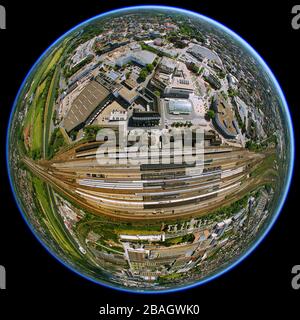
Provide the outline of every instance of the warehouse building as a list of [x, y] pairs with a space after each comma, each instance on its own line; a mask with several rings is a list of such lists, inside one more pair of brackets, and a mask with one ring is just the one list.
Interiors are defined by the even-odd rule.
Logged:
[[216, 53], [209, 49], [205, 47], [196, 44], [186, 52], [188, 52], [190, 54], [200, 61], [204, 60], [202, 59], [207, 59], [210, 61], [212, 61], [221, 65], [222, 65], [222, 62], [220, 58]]
[[88, 120], [90, 118], [102, 108], [108, 101], [110, 97], [110, 91], [102, 85], [96, 81], [92, 80], [87, 85], [77, 97], [73, 102], [63, 122], [63, 126], [68, 133], [74, 129], [79, 129], [83, 127]]
[[151, 52], [144, 50], [138, 50], [140, 51], [128, 52], [130, 53], [124, 55], [117, 59], [116, 64], [117, 66], [121, 67], [129, 63], [129, 62], [133, 62], [144, 67], [149, 64], [152, 64], [156, 58], [157, 55]]

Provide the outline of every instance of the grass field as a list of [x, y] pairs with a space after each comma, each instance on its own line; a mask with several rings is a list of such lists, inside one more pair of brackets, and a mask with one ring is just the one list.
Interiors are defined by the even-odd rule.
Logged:
[[28, 133], [30, 137], [30, 143], [26, 146], [30, 149], [33, 150], [37, 150], [41, 148], [42, 140], [41, 132], [42, 126], [43, 106], [41, 97], [46, 85], [46, 81], [43, 82], [38, 86], [31, 106], [28, 111], [25, 121], [24, 126], [24, 130], [28, 130]]
[[24, 136], [26, 131], [27, 140], [25, 138], [27, 150], [31, 151], [31, 155], [38, 158], [42, 155], [45, 155], [45, 148], [43, 148], [44, 141], [49, 142], [49, 131], [52, 114], [52, 110], [55, 98], [56, 87], [59, 81], [59, 67], [55, 68], [63, 54], [64, 47], [60, 47], [47, 57], [36, 70], [31, 85], [28, 96], [33, 98], [32, 102], [29, 108], [26, 116], [24, 120]]
[[33, 76], [29, 92], [29, 97], [30, 95], [35, 93], [38, 87], [41, 83], [41, 81], [44, 77], [43, 76], [52, 58], [52, 54], [51, 54], [48, 56], [40, 63], [35, 71], [33, 71]]
[[61, 46], [60, 48], [56, 50], [54, 54], [52, 54], [52, 58], [45, 71], [45, 74], [47, 74], [52, 68], [53, 67], [57, 64], [61, 57], [64, 50], [63, 46], [62, 48]]
[[143, 229], [138, 229], [128, 230], [130, 229], [121, 230], [116, 229], [116, 232], [119, 234], [134, 235], [138, 234], [139, 235], [157, 235], [162, 233], [160, 231]]
[[97, 247], [98, 246], [106, 250], [107, 251], [122, 255], [125, 253], [122, 251], [117, 250], [108, 246], [106, 246], [100, 243], [97, 243]]
[[50, 125], [52, 120], [53, 111], [53, 107], [55, 103], [56, 88], [57, 88], [59, 84], [60, 74], [60, 67], [56, 68], [53, 76], [51, 82], [47, 96], [47, 98], [44, 110], [44, 122], [43, 135], [44, 133], [43, 156], [47, 157], [49, 138]]
[[273, 153], [271, 154], [266, 156], [266, 157], [259, 166], [252, 171], [250, 175], [252, 178], [259, 177], [267, 176], [268, 175], [273, 176], [277, 176], [278, 174], [276, 170], [274, 168], [275, 161], [277, 157], [275, 153]]
[[41, 99], [37, 101], [36, 105], [33, 119], [32, 124], [32, 150], [40, 150], [42, 145], [42, 140], [43, 120], [43, 113], [44, 107], [42, 99]]
[[54, 203], [53, 202], [53, 196], [49, 193], [53, 192], [49, 188], [45, 183], [35, 176], [33, 176], [32, 181], [36, 195], [36, 198], [39, 203], [43, 213], [43, 220], [54, 239], [60, 246], [64, 251], [66, 251], [74, 257], [79, 258], [78, 250], [74, 244], [72, 239], [69, 235], [67, 230], [66, 230], [60, 217], [55, 214], [56, 210], [53, 210]]

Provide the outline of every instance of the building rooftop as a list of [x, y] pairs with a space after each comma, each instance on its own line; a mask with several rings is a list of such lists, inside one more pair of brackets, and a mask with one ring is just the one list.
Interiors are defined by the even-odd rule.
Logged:
[[138, 85], [137, 81], [131, 77], [127, 79], [126, 79], [125, 83], [128, 87], [132, 88], [132, 89], [137, 87]]
[[172, 81], [171, 86], [174, 89], [181, 89], [191, 91], [193, 91], [193, 85], [191, 80], [187, 78], [178, 77], [174, 77]]
[[121, 75], [119, 73], [112, 70], [107, 74], [108, 76], [108, 77], [114, 81], [116, 81]]
[[120, 66], [122, 66], [130, 62], [134, 62], [140, 65], [145, 66], [148, 64], [152, 64], [154, 61], [157, 55], [156, 54], [146, 50], [140, 50], [136, 51], [128, 52], [122, 55], [117, 59], [116, 60], [116, 64]]
[[168, 111], [170, 114], [190, 114], [192, 111], [193, 107], [191, 101], [186, 99], [170, 99], [167, 101], [167, 105]]
[[77, 127], [82, 123], [86, 121], [96, 108], [108, 97], [110, 93], [107, 89], [97, 82], [93, 80], [87, 84], [87, 85], [73, 102], [64, 120], [64, 127], [67, 132], [69, 132], [73, 129]]
[[127, 119], [127, 111], [116, 101], [114, 101], [108, 105], [100, 114], [97, 118], [95, 122], [96, 123], [100, 125], [106, 124], [107, 123], [111, 121], [120, 121], [126, 119]]
[[213, 120], [214, 124], [224, 137], [230, 139], [234, 139], [238, 133], [238, 125], [236, 121], [234, 112], [230, 106], [219, 96], [217, 96], [214, 100], [212, 107], [215, 112], [215, 116]]
[[189, 71], [184, 63], [179, 63], [178, 67], [176, 70], [175, 75], [172, 79], [172, 82], [170, 86], [172, 89], [176, 89], [190, 91], [192, 92], [194, 89], [191, 77], [190, 71]]
[[173, 72], [175, 69], [177, 65], [177, 63], [176, 61], [166, 57], [163, 57], [159, 65], [160, 69], [163, 71]]
[[136, 62], [140, 61], [143, 62], [144, 65], [151, 64], [153, 63], [157, 55], [149, 51], [145, 50], [140, 50], [142, 51], [137, 51], [132, 54], [133, 57]]
[[136, 111], [134, 110], [132, 117], [135, 119], [150, 119], [154, 118], [156, 119], [160, 119], [160, 117], [159, 113], [152, 111]]
[[130, 90], [127, 88], [123, 86], [119, 91], [119, 94], [123, 99], [129, 103], [132, 103], [138, 96], [138, 92], [135, 90]]
[[216, 53], [209, 49], [205, 47], [198, 45], [195, 44], [188, 52], [194, 55], [194, 56], [204, 59], [202, 58], [206, 58], [209, 60], [213, 61], [217, 63], [222, 64], [222, 62], [218, 55]]

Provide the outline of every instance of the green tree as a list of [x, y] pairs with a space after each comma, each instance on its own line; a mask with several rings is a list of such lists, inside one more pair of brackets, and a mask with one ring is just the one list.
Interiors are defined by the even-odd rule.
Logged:
[[126, 79], [130, 79], [129, 78], [131, 74], [130, 70], [129, 72], [126, 73]]
[[99, 125], [89, 125], [84, 128], [84, 132], [87, 139], [90, 140], [95, 140], [98, 132], [101, 128]]
[[237, 96], [237, 91], [231, 88], [229, 88], [228, 91], [228, 96], [231, 97]]
[[160, 91], [156, 90], [155, 89], [154, 94], [159, 97], [160, 97], [161, 93], [160, 95]]
[[154, 68], [153, 64], [147, 64], [146, 69], [147, 67], [147, 71], [151, 73], [152, 72]]
[[215, 113], [214, 110], [208, 110], [206, 114], [207, 118], [212, 119], [215, 117]]
[[145, 81], [148, 75], [148, 73], [147, 68], [146, 70], [145, 68], [141, 70], [139, 76], [139, 78], [143, 81]]

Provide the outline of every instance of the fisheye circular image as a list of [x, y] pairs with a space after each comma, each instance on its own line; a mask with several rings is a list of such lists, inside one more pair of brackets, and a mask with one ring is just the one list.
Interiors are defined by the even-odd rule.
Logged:
[[287, 104], [278, 83], [262, 58], [241, 38], [218, 22], [196, 13], [172, 7], [143, 6], [115, 10], [90, 19], [69, 31], [48, 48], [28, 73], [17, 95], [11, 115], [7, 138], [7, 162], [10, 179], [15, 198], [25, 220], [37, 238], [54, 257], [77, 274], [102, 285], [131, 292], [158, 293], [180, 290], [202, 284], [222, 274], [235, 266], [253, 251], [272, 227], [283, 205], [291, 179], [294, 153], [293, 131]]

